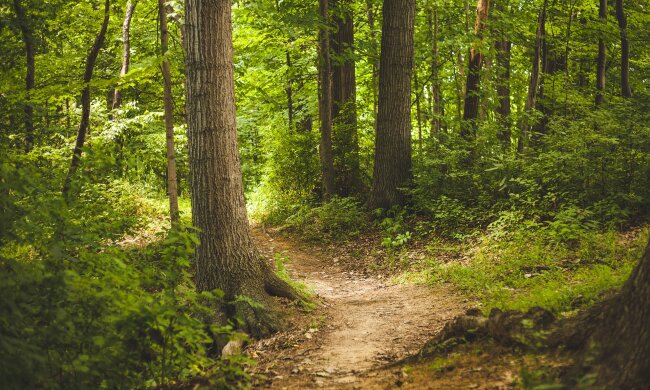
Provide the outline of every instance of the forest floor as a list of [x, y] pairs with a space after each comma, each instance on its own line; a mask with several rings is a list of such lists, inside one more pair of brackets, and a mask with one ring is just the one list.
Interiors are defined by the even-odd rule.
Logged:
[[381, 274], [356, 270], [340, 258], [340, 253], [324, 246], [306, 244], [257, 227], [254, 232], [260, 250], [271, 260], [281, 255], [292, 279], [302, 282], [312, 289], [317, 304], [315, 310], [293, 316], [289, 330], [253, 344], [247, 348], [247, 353], [258, 362], [254, 369], [256, 388], [291, 389], [319, 388], [356, 389], [379, 389], [402, 388], [425, 389], [514, 388], [522, 366], [545, 364], [536, 358], [516, 355], [493, 345], [477, 344], [459, 347], [454, 353], [406, 365], [402, 359], [413, 355], [451, 319], [466, 310], [467, 302], [446, 286], [430, 286], [392, 282], [390, 277]]

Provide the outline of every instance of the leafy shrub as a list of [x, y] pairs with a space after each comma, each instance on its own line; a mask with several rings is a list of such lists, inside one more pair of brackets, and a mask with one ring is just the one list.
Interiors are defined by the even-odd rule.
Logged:
[[206, 323], [202, 320], [222, 296], [217, 292], [196, 294], [189, 272], [190, 259], [197, 237], [186, 231], [171, 231], [158, 250], [144, 254], [148, 261], [120, 248], [108, 248], [100, 252], [83, 250], [73, 257], [56, 248], [28, 259], [7, 256], [5, 251], [0, 258], [0, 355], [0, 379], [6, 388], [137, 388], [167, 385], [196, 376], [214, 376], [234, 387], [245, 384], [248, 378], [237, 362], [214, 360], [209, 351], [213, 335], [220, 334], [230, 337], [235, 334], [229, 326]]
[[393, 208], [385, 212], [381, 209], [375, 210], [373, 214], [377, 218], [377, 223], [382, 230], [384, 236], [381, 245], [386, 248], [398, 248], [404, 246], [410, 241], [412, 237], [411, 232], [407, 228], [405, 221], [406, 211], [399, 208]]
[[345, 239], [357, 235], [367, 222], [367, 218], [358, 201], [353, 198], [343, 198], [335, 197], [327, 202], [317, 207], [302, 207], [293, 215], [286, 220], [286, 226], [302, 234], [306, 239], [313, 240], [336, 240]]

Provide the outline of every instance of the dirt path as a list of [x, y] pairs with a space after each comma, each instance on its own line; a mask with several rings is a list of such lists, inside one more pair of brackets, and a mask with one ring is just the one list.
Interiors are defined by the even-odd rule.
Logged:
[[367, 275], [345, 271], [331, 255], [327, 256], [321, 249], [302, 247], [281, 238], [269, 235], [257, 228], [255, 234], [258, 244], [265, 255], [269, 257], [279, 253], [286, 257], [286, 266], [292, 278], [302, 281], [313, 288], [321, 303], [316, 312], [311, 314], [311, 323], [297, 324], [293, 330], [261, 342], [253, 347], [253, 354], [259, 361], [258, 372], [265, 374], [269, 380], [257, 384], [261, 388], [335, 388], [339, 389], [370, 388], [386, 388], [389, 381], [393, 383], [400, 380], [394, 377], [395, 369], [385, 368], [387, 364], [414, 353], [448, 321], [463, 310], [460, 300], [445, 287], [432, 288], [414, 285], [392, 284], [388, 281]]

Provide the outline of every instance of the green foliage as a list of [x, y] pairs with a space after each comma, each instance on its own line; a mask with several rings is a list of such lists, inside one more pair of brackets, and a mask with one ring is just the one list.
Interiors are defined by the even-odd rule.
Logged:
[[402, 247], [408, 243], [412, 236], [405, 223], [406, 210], [394, 208], [385, 212], [384, 210], [380, 209], [375, 210], [373, 213], [377, 221], [378, 226], [383, 230], [383, 238], [381, 244], [383, 247], [392, 249]]
[[196, 293], [189, 272], [190, 258], [197, 240], [193, 233], [181, 229], [167, 232], [158, 248], [149, 248], [143, 252], [131, 251], [118, 247], [109, 247], [101, 252], [81, 250], [74, 256], [61, 252], [61, 248], [52, 248], [29, 257], [11, 256], [4, 250], [1, 257], [0, 288], [0, 326], [3, 336], [0, 346], [0, 376], [6, 388], [111, 388], [163, 386], [198, 376], [217, 376], [234, 386], [246, 383], [248, 378], [237, 362], [219, 361], [210, 355], [209, 347], [215, 334], [234, 335], [231, 327], [205, 323], [202, 319], [221, 298], [221, 293]]
[[314, 296], [314, 292], [313, 288], [302, 282], [291, 278], [284, 264], [288, 259], [281, 254], [276, 253], [274, 256], [276, 264], [276, 274], [279, 278], [287, 283], [299, 294], [302, 299], [301, 304], [305, 310], [310, 311], [314, 310], [317, 306], [311, 302], [311, 298]]
[[305, 206], [301, 207], [292, 215], [286, 219], [286, 226], [291, 229], [300, 233], [306, 240], [339, 240], [348, 239], [357, 235], [360, 231], [367, 223], [367, 216], [362, 210], [357, 200], [353, 198], [343, 198], [335, 197], [319, 206], [313, 207]]
[[[614, 231], [580, 230], [581, 234], [566, 241], [564, 236], [542, 225], [534, 229], [530, 227], [513, 231], [507, 236], [487, 236], [472, 253], [461, 262], [454, 260], [447, 263], [440, 263], [433, 259], [429, 264], [432, 269], [431, 280], [435, 282], [444, 281], [452, 283], [465, 293], [480, 300], [486, 312], [493, 308], [526, 310], [535, 306], [540, 306], [559, 313], [572, 311], [596, 302], [606, 293], [620, 286], [626, 279], [637, 262], [647, 238], [647, 230], [638, 235], [631, 242], [621, 245], [621, 236]], [[443, 253], [435, 246], [429, 249], [436, 253]], [[462, 253], [463, 249], [459, 247], [458, 251]]]

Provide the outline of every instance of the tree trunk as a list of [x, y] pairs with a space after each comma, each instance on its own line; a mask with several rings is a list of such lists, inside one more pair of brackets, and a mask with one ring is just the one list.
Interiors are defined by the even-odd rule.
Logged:
[[433, 8], [428, 11], [428, 20], [430, 33], [432, 40], [432, 46], [431, 77], [431, 93], [433, 106], [432, 107], [431, 130], [431, 135], [437, 134], [441, 129], [443, 111], [442, 102], [442, 92], [441, 83], [439, 75], [440, 65], [439, 61], [438, 44], [439, 26], [437, 9]]
[[[648, 242], [643, 256], [618, 295], [607, 304], [596, 331], [592, 338], [597, 347], [598, 356], [596, 363], [598, 370], [598, 381], [603, 388], [632, 389], [639, 389], [646, 388], [650, 382], [650, 325], [650, 242]], [[592, 324], [582, 324], [588, 327]]]
[[421, 104], [420, 100], [423, 93], [421, 86], [420, 86], [418, 78], [417, 64], [414, 60], [413, 67], [413, 86], [415, 91], [416, 105], [416, 119], [418, 134], [418, 151], [421, 152], [422, 150], [422, 121]]
[[356, 74], [354, 52], [354, 29], [352, 11], [352, 4], [350, 0], [337, 0], [334, 4], [338, 8], [333, 21], [337, 27], [330, 47], [337, 60], [332, 61], [332, 101], [333, 145], [335, 176], [338, 195], [347, 196], [361, 192], [361, 179], [359, 161], [359, 151], [357, 129], [356, 96]]
[[621, 92], [622, 96], [627, 98], [632, 97], [632, 93], [629, 81], [629, 42], [627, 32], [627, 18], [625, 13], [623, 0], [616, 0], [616, 13], [620, 30], [621, 44]]
[[287, 70], [286, 78], [287, 76], [285, 92], [286, 90], [287, 102], [288, 126], [290, 133], [294, 128], [294, 110], [293, 103], [292, 74], [292, 64], [290, 51], [287, 49], [285, 53]]
[[532, 61], [532, 67], [529, 79], [528, 94], [524, 109], [524, 116], [518, 140], [517, 150], [518, 154], [523, 152], [526, 142], [532, 128], [534, 110], [536, 106], [540, 79], [540, 70], [542, 59], [542, 49], [545, 38], [546, 14], [548, 0], [544, 0], [538, 19], [535, 42], [535, 46]]
[[94, 68], [100, 49], [103, 44], [108, 26], [110, 11], [110, 0], [105, 0], [104, 13], [104, 17], [101, 28], [87, 57], [83, 80], [85, 86], [81, 93], [82, 114], [78, 130], [74, 149], [70, 167], [64, 182], [62, 192], [65, 198], [68, 198], [72, 178], [76, 173], [80, 160], [87, 133], [89, 129], [91, 96], [90, 95], [90, 82], [92, 78]]
[[[470, 50], [467, 81], [466, 83], [464, 109], [463, 114], [463, 120], [461, 128], [461, 136], [468, 141], [475, 139], [476, 135], [478, 114], [479, 114], [480, 74], [483, 63], [484, 57], [480, 50], [473, 44]], [[483, 38], [483, 35], [487, 21], [489, 9], [489, 0], [478, 0], [477, 5], [477, 16], [474, 29], [474, 33], [480, 42]]]
[[324, 199], [328, 199], [335, 194], [335, 178], [333, 161], [332, 140], [332, 80], [330, 54], [329, 11], [329, 7], [328, 0], [319, 0], [319, 10], [321, 21], [321, 25], [319, 29], [319, 80], [320, 88], [319, 111], [321, 125], [320, 130], [321, 136], [319, 152], [321, 165], [322, 193]]
[[405, 197], [400, 189], [406, 185], [411, 176], [411, 80], [413, 64], [414, 41], [415, 0], [385, 0], [383, 6], [383, 17], [379, 77], [378, 115], [376, 133], [373, 187], [369, 203], [370, 208], [389, 208], [394, 205], [399, 205], [405, 203]]
[[601, 31], [599, 32], [598, 51], [597, 65], [596, 84], [597, 93], [596, 94], [595, 102], [597, 106], [603, 104], [605, 100], [604, 96], [606, 83], [606, 49], [604, 37], [606, 24], [607, 24], [607, 0], [600, 0], [599, 12], [599, 16], [601, 23]]
[[369, 29], [370, 29], [370, 51], [371, 57], [370, 61], [372, 65], [372, 81], [373, 103], [373, 113], [376, 125], [378, 102], [378, 83], [379, 61], [379, 57], [377, 47], [377, 42], [375, 28], [375, 18], [373, 6], [373, 0], [366, 0], [366, 5]]
[[26, 91], [26, 102], [24, 106], [25, 145], [26, 154], [32, 150], [34, 142], [33, 117], [33, 107], [30, 101], [30, 91], [34, 88], [35, 74], [35, 55], [33, 37], [33, 32], [24, 10], [21, 4], [20, 0], [14, 0], [14, 7], [20, 27], [25, 47], [26, 69], [25, 81]]
[[173, 106], [172, 85], [171, 74], [169, 60], [167, 59], [168, 45], [167, 13], [166, 11], [165, 0], [158, 0], [159, 21], [160, 25], [161, 57], [162, 58], [161, 69], [163, 78], [164, 94], [164, 111], [166, 135], [167, 178], [167, 190], [169, 199], [171, 224], [173, 227], [178, 226], [180, 219], [178, 201], [177, 179], [175, 155], [174, 136]]
[[[123, 23], [122, 31], [123, 47], [122, 66], [120, 72], [120, 76], [122, 77], [128, 73], [130, 62], [130, 25], [135, 8], [137, 4], [137, 0], [128, 0], [126, 6], [125, 17]], [[118, 108], [121, 104], [121, 92], [118, 87], [114, 91], [112, 105], [112, 109]]]
[[272, 295], [296, 298], [294, 290], [279, 279], [260, 256], [254, 243], [249, 228], [244, 197], [236, 130], [231, 15], [231, 0], [185, 0], [186, 16], [186, 107], [193, 225], [200, 229], [199, 235], [200, 243], [196, 249], [196, 284], [199, 291], [221, 290], [225, 293], [226, 314], [242, 321], [244, 330], [257, 337], [267, 335], [282, 326]]
[[501, 141], [504, 152], [510, 148], [511, 136], [511, 107], [510, 84], [511, 62], [511, 43], [506, 34], [506, 28], [503, 23], [507, 9], [507, 4], [504, 4], [503, 0], [497, 0], [495, 7], [495, 11], [499, 11], [498, 18], [499, 22], [498, 24], [497, 39], [495, 43], [497, 68], [497, 94], [499, 102], [496, 112], [500, 129], [497, 134], [497, 138]]

